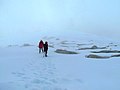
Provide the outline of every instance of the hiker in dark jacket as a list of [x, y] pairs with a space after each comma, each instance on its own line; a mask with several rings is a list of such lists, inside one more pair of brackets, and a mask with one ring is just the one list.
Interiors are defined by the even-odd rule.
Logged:
[[44, 47], [45, 58], [46, 57], [47, 57], [48, 46], [48, 42], [45, 42]]
[[43, 52], [44, 42], [41, 40], [39, 43], [39, 53]]

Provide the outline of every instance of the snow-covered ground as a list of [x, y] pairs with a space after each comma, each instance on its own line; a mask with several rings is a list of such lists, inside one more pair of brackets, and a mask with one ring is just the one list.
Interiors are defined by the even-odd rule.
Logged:
[[[91, 54], [91, 51], [99, 51], [102, 49], [98, 49], [90, 50], [92, 49], [82, 50], [78, 50], [79, 48], [83, 48], [90, 47], [94, 45], [96, 45], [100, 47], [107, 47], [109, 44], [109, 47], [105, 49], [110, 50], [108, 49], [120, 50], [120, 45], [117, 43], [112, 42], [108, 40], [101, 40], [95, 36], [89, 39], [89, 35], [82, 35], [86, 37], [84, 37], [84, 40], [82, 36], [75, 35], [78, 37], [73, 38], [73, 35], [71, 38], [65, 37], [60, 37], [62, 38], [56, 37], [43, 37], [42, 39], [48, 41], [50, 45], [48, 55], [48, 57], [43, 57], [43, 53], [39, 54], [38, 53], [37, 43], [32, 46], [22, 46], [18, 45], [18, 46], [15, 45], [7, 47], [1, 47], [0, 50], [0, 90], [120, 90], [120, 57], [112, 57], [108, 59], [101, 59], [87, 58], [84, 56]], [[78, 54], [61, 54], [53, 52], [57, 49], [59, 49], [73, 51], [80, 53]], [[102, 55], [109, 56], [114, 54], [116, 53], [101, 53], [96, 55]], [[117, 46], [113, 44], [117, 44], [119, 46]]]

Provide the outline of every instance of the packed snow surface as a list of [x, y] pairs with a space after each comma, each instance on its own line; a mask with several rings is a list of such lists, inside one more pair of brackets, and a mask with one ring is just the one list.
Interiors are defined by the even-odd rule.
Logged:
[[[86, 54], [87, 55], [91, 54], [91, 51], [99, 51], [102, 49], [97, 49], [91, 50], [93, 49], [83, 50], [77, 50], [80, 48], [91, 47], [95, 45], [99, 47], [106, 47], [107, 51], [112, 49], [116, 50], [120, 50], [120, 46], [118, 45], [113, 45], [116, 44], [116, 43], [105, 40], [105, 42], [102, 40], [96, 38], [96, 36], [94, 41], [93, 39], [87, 40], [90, 38], [88, 38], [84, 40], [80, 39], [76, 39], [74, 40], [65, 38], [47, 37], [43, 37], [42, 39], [48, 41], [50, 46], [49, 45], [48, 57], [44, 57], [43, 53], [39, 54], [38, 51], [37, 43], [33, 45], [25, 44], [23, 46], [19, 45], [10, 45], [6, 47], [1, 47], [0, 50], [0, 90], [120, 90], [120, 58], [118, 57], [113, 57], [106, 59], [90, 58], [86, 58]], [[76, 52], [79, 54], [64, 54], [56, 53], [55, 51], [56, 49], [67, 50]], [[116, 53], [111, 53], [107, 54], [103, 53], [97, 54], [98, 55], [109, 56], [114, 54]]]

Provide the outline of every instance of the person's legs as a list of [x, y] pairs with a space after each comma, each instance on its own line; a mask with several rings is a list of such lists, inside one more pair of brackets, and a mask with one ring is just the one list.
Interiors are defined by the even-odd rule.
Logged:
[[47, 55], [47, 50], [46, 52], [46, 57]]
[[39, 54], [40, 52], [40, 47], [39, 49]]
[[39, 48], [39, 52], [40, 54], [42, 50], [43, 53], [43, 49], [41, 48]]
[[47, 57], [47, 51], [45, 51], [45, 57]]
[[44, 49], [42, 47], [42, 52], [44, 52]]

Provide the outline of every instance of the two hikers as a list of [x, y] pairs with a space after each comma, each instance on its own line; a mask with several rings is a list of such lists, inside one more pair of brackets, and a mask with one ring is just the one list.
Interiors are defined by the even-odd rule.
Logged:
[[39, 53], [44, 52], [45, 53], [45, 57], [47, 57], [48, 46], [48, 42], [46, 41], [44, 45], [44, 42], [41, 40], [39, 43]]

